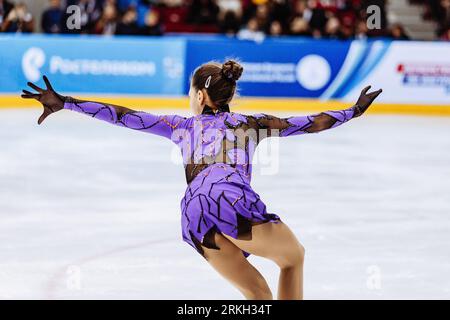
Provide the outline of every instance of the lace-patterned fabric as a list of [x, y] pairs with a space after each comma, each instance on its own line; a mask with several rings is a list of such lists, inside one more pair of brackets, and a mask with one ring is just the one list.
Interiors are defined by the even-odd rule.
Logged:
[[[250, 185], [252, 169], [252, 158], [258, 143], [267, 137], [278, 136], [284, 137], [317, 132], [341, 125], [354, 117], [355, 111], [353, 107], [343, 111], [330, 111], [314, 115], [282, 118], [264, 114], [246, 115], [225, 111], [227, 107], [216, 113], [206, 106], [203, 114], [188, 118], [175, 115], [154, 115], [149, 113], [134, 111], [123, 107], [68, 98], [63, 107], [119, 126], [154, 134], [170, 139], [180, 148], [183, 159], [188, 186], [181, 202], [182, 215], [181, 219], [183, 239], [203, 255], [203, 247], [219, 249], [214, 241], [214, 235], [217, 231], [239, 239], [251, 239], [251, 230], [253, 225], [268, 222], [280, 222], [280, 217], [275, 214], [267, 212], [266, 206]], [[242, 252], [247, 257], [249, 253]]]

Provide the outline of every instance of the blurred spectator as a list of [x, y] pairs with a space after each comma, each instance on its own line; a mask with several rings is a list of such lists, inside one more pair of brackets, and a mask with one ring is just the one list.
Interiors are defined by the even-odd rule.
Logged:
[[261, 4], [256, 7], [256, 9], [254, 17], [257, 21], [258, 27], [261, 31], [268, 33], [270, 24], [270, 13], [268, 4]]
[[143, 35], [150, 36], [159, 36], [163, 34], [162, 27], [160, 21], [160, 16], [158, 12], [154, 10], [149, 10], [145, 18], [145, 23], [141, 30], [141, 34]]
[[290, 1], [286, 0], [269, 0], [268, 2], [268, 6], [270, 11], [270, 15], [271, 19], [279, 22], [284, 25], [285, 28], [291, 14], [291, 8]]
[[435, 20], [438, 24], [438, 28], [443, 31], [450, 21], [450, 0], [429, 0], [427, 1], [423, 1], [426, 8], [426, 11], [424, 15], [425, 19], [431, 19]]
[[442, 37], [448, 31], [448, 27], [450, 24], [450, 0], [441, 0], [439, 3], [438, 11], [437, 15], [438, 25], [438, 35]]
[[446, 41], [450, 41], [450, 26], [442, 30], [442, 32], [440, 36], [440, 40]]
[[353, 38], [354, 36], [354, 27], [349, 25], [345, 25], [343, 23], [340, 31], [341, 39], [344, 40], [348, 40]]
[[291, 35], [300, 36], [312, 36], [307, 20], [301, 17], [295, 17], [290, 24], [290, 33]]
[[281, 23], [277, 20], [276, 20], [271, 23], [269, 33], [272, 36], [279, 36], [283, 35], [283, 27]]
[[107, 35], [112, 35], [116, 34], [117, 27], [118, 23], [118, 13], [115, 5], [111, 2], [107, 2], [104, 7], [102, 15], [100, 19], [96, 23], [94, 32], [98, 34]]
[[440, 3], [442, 10], [441, 8], [442, 13], [442, 17], [441, 24], [446, 25], [450, 24], [450, 0], [442, 0]]
[[137, 15], [136, 6], [130, 5], [126, 10], [117, 26], [116, 33], [116, 34], [121, 35], [135, 35], [139, 33], [139, 30], [137, 24]]
[[235, 35], [238, 31], [240, 27], [240, 18], [236, 12], [231, 10], [227, 10], [223, 15], [224, 16], [220, 19], [219, 28], [220, 32], [224, 34], [231, 35]]
[[[245, 39], [260, 41], [267, 35], [276, 36], [284, 35], [305, 36], [317, 38], [344, 39], [365, 39], [376, 36], [388, 36], [394, 39], [409, 39], [401, 26], [395, 25], [390, 29], [386, 29], [387, 23], [385, 5], [387, 0], [187, 0], [49, 0], [51, 6], [42, 13], [42, 28], [44, 33], [93, 33], [111, 35], [160, 35], [166, 32], [217, 32]], [[31, 32], [33, 28], [32, 17], [25, 9], [14, 10], [10, 0], [0, 0], [0, 30], [12, 32]], [[450, 0], [408, 0], [417, 3], [427, 4], [429, 16], [439, 21], [440, 28], [438, 35], [444, 40], [448, 35], [448, 25], [450, 25]], [[369, 30], [366, 24], [367, 14], [366, 10], [369, 5], [379, 5], [382, 15], [382, 30]], [[72, 4], [78, 5], [81, 10], [81, 27], [75, 30], [68, 30], [67, 24], [63, 23], [72, 13], [68, 14], [65, 9]]]
[[317, 0], [309, 0], [308, 3], [308, 9], [311, 10], [311, 16], [309, 20], [309, 25], [313, 33], [313, 36], [317, 38], [322, 36], [325, 26], [327, 22], [326, 12], [323, 8], [319, 6], [319, 4]]
[[201, 25], [204, 24], [217, 24], [218, 22], [219, 7], [214, 0], [193, 0], [189, 10], [188, 18], [188, 22]]
[[43, 12], [41, 20], [41, 26], [44, 33], [61, 33], [62, 29], [61, 25], [63, 17], [63, 11], [61, 7], [61, 0], [50, 0], [50, 7]]
[[1, 27], [6, 19], [6, 18], [13, 7], [14, 7], [12, 3], [7, 0], [0, 0], [0, 30], [2, 29]]
[[338, 18], [336, 17], [331, 17], [327, 22], [325, 28], [325, 35], [327, 38], [334, 39], [343, 39], [345, 38], [341, 30], [341, 24]]
[[137, 5], [136, 7], [137, 17], [137, 24], [139, 28], [143, 28], [145, 26], [147, 14], [152, 10], [152, 6], [150, 5], [146, 2], [143, 1], [145, 0], [140, 0]]
[[363, 21], [361, 20], [356, 23], [355, 34], [355, 39], [362, 40], [366, 40], [368, 37], [368, 29], [366, 21]]
[[239, 39], [246, 40], [250, 40], [258, 42], [260, 42], [264, 40], [265, 36], [264, 32], [260, 30], [258, 23], [258, 20], [255, 18], [253, 18], [248, 21], [247, 26], [239, 31], [237, 35]]
[[403, 26], [402, 25], [397, 23], [397, 24], [392, 25], [390, 29], [389, 36], [391, 38], [394, 40], [410, 40], [410, 38], [406, 33]]
[[299, 0], [301, 1], [296, 1], [294, 6], [293, 7], [293, 12], [292, 17], [294, 18], [298, 17], [303, 18], [308, 22], [309, 22], [312, 13], [310, 9], [309, 9], [307, 5], [306, 0]]
[[32, 15], [28, 10], [24, 3], [18, 3], [11, 9], [2, 24], [1, 29], [4, 32], [24, 33], [28, 33], [33, 32], [34, 28], [34, 21]]
[[359, 11], [361, 10], [359, 1], [347, 0], [343, 0], [345, 1], [341, 1], [341, 3], [336, 9], [334, 13], [340, 20], [342, 24], [342, 26], [352, 28], [356, 26], [359, 19]]

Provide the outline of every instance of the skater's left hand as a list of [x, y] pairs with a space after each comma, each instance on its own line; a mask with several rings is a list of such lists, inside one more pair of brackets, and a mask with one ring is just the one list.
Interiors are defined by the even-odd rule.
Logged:
[[366, 111], [376, 98], [382, 93], [382, 89], [369, 93], [368, 94], [368, 90], [372, 87], [368, 86], [362, 90], [360, 96], [357, 101], [355, 105], [356, 112], [354, 117], [358, 117], [365, 113]]
[[30, 82], [28, 82], [28, 86], [32, 88], [37, 91], [37, 93], [33, 93], [26, 90], [23, 90], [22, 98], [27, 99], [35, 99], [41, 103], [44, 107], [44, 111], [38, 120], [39, 125], [51, 114], [60, 110], [63, 109], [64, 105], [65, 97], [55, 92], [46, 76], [44, 76], [43, 79], [46, 85], [46, 90], [41, 88]]

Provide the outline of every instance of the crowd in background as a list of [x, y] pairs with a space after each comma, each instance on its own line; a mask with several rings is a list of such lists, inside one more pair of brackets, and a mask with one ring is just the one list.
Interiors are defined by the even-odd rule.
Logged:
[[439, 38], [449, 41], [450, 39], [450, 0], [409, 0], [413, 3], [423, 4], [427, 8], [423, 17], [427, 20], [432, 20], [437, 22], [437, 34]]
[[[294, 36], [307, 36], [317, 38], [346, 39], [362, 39], [372, 37], [388, 37], [399, 40], [406, 40], [410, 38], [400, 24], [388, 25], [386, 14], [386, 0], [49, 0], [49, 7], [43, 11], [41, 19], [42, 33], [80, 33], [114, 35], [151, 35], [156, 36], [171, 32], [200, 33], [221, 33], [245, 39], [260, 40], [268, 35], [273, 36], [289, 35]], [[35, 30], [34, 19], [24, 3], [11, 4], [9, 0], [0, 0], [0, 30], [4, 32], [31, 32]], [[424, 4], [427, 8], [424, 18], [437, 20], [439, 37], [447, 41], [450, 34], [450, 0], [411, 0], [409, 1]], [[367, 25], [367, 6], [377, 4], [381, 10], [381, 28], [370, 30]], [[70, 29], [66, 23], [72, 12], [67, 13], [66, 7], [77, 4], [81, 11], [80, 29]]]

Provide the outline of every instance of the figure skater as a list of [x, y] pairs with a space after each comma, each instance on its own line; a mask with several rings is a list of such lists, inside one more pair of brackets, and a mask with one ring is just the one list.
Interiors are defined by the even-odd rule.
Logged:
[[187, 188], [181, 203], [182, 238], [200, 253], [210, 265], [239, 290], [248, 299], [273, 299], [272, 293], [266, 281], [260, 273], [246, 258], [251, 254], [273, 260], [280, 268], [278, 299], [303, 299], [303, 267], [305, 250], [291, 230], [276, 214], [268, 213], [264, 203], [250, 185], [253, 153], [258, 143], [266, 137], [275, 136], [285, 137], [309, 133], [314, 133], [339, 126], [352, 119], [361, 116], [383, 90], [368, 93], [370, 86], [363, 89], [357, 103], [349, 109], [338, 111], [330, 111], [312, 115], [281, 118], [264, 114], [245, 115], [229, 111], [229, 104], [235, 95], [237, 83], [243, 72], [243, 67], [236, 61], [230, 60], [222, 64], [211, 62], [198, 67], [192, 76], [189, 94], [191, 107], [194, 116], [188, 118], [176, 115], [155, 115], [110, 104], [79, 100], [56, 93], [45, 75], [46, 90], [28, 82], [36, 93], [23, 90], [22, 98], [38, 100], [45, 109], [38, 121], [39, 125], [51, 114], [63, 109], [71, 110], [120, 126], [162, 136], [171, 140], [180, 147], [183, 158], [187, 183]]

